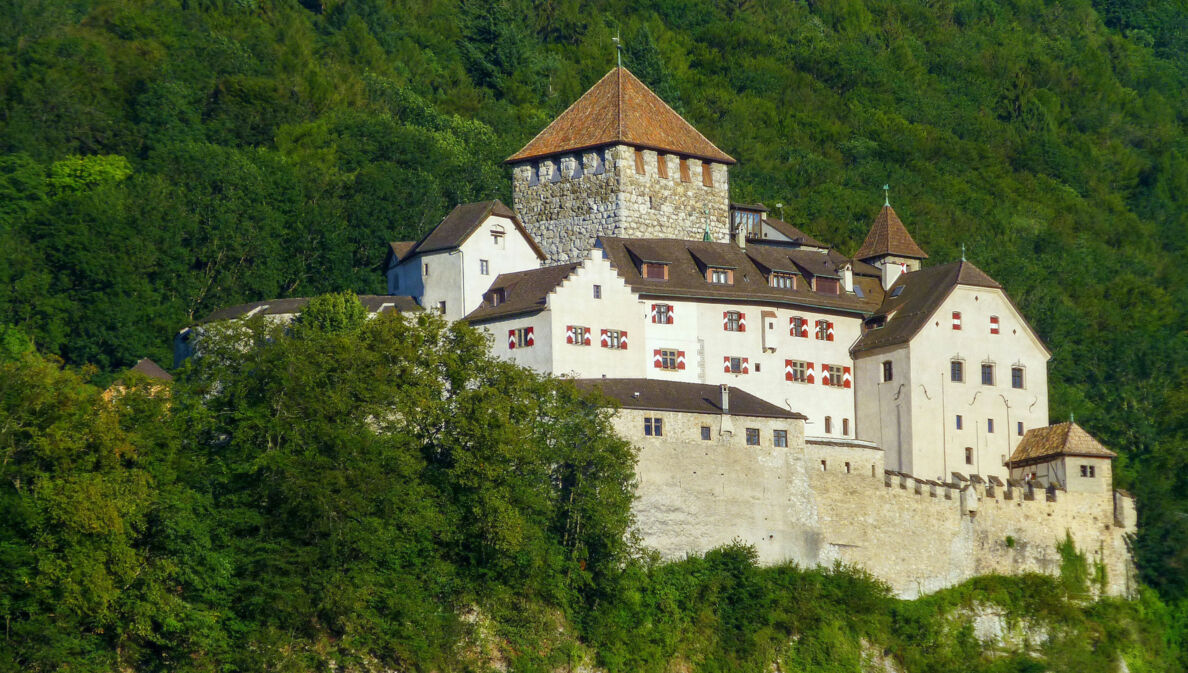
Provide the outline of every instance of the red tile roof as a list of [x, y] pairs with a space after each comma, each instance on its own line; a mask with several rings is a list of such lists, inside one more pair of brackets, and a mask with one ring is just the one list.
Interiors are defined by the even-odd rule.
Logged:
[[884, 255], [894, 255], [920, 259], [924, 259], [929, 256], [916, 244], [895, 212], [889, 205], [885, 205], [876, 217], [864, 242], [853, 258], [863, 260]]
[[737, 162], [707, 139], [624, 67], [613, 69], [519, 151], [507, 159], [507, 163], [610, 145], [623, 144], [700, 158], [715, 162], [732, 164]]

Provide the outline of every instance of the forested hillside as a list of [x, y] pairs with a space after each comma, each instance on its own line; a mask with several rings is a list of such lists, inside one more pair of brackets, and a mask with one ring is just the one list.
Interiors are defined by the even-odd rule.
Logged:
[[242, 301], [344, 289], [378, 292], [385, 241], [417, 237], [457, 202], [510, 195], [508, 172], [500, 163], [613, 65], [613, 35], [623, 35], [625, 64], [740, 163], [731, 173], [734, 198], [784, 204], [784, 218], [849, 253], [857, 247], [890, 182], [892, 202], [934, 264], [954, 259], [961, 250], [1005, 285], [1051, 348], [1052, 413], [1059, 420], [1071, 415], [1121, 455], [1119, 479], [1139, 495], [1144, 533], [1136, 543], [1145, 579], [1172, 597], [1188, 591], [1188, 462], [1182, 449], [1188, 436], [1187, 274], [1182, 261], [1188, 241], [1188, 10], [1183, 3], [1133, 0], [904, 2], [655, 1], [353, 2], [35, 0], [3, 4], [0, 26], [0, 319], [32, 336], [40, 351], [113, 373], [145, 355], [167, 362], [173, 332], [218, 307]]

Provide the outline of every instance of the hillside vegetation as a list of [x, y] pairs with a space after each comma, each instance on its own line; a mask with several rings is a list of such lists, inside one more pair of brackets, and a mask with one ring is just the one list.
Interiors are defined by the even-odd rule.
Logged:
[[895, 600], [884, 586], [857, 569], [758, 568], [754, 549], [737, 545], [665, 565], [636, 547], [628, 533], [634, 453], [611, 429], [605, 402], [580, 394], [571, 386], [487, 357], [481, 333], [425, 314], [407, 322], [390, 315], [368, 321], [338, 298], [315, 298], [289, 336], [261, 321], [206, 337], [204, 355], [169, 386], [131, 374], [106, 395], [87, 376], [33, 352], [27, 341], [8, 329], [0, 345], [0, 671], [510, 671], [540, 673], [580, 670], [622, 673], [803, 671], [808, 672], [911, 671], [1113, 673], [1121, 659], [1134, 671], [1182, 671], [1188, 606], [1169, 604], [1145, 587], [1134, 600], [1091, 598], [1101, 578], [1068, 541], [1060, 576], [988, 577], [915, 601]]

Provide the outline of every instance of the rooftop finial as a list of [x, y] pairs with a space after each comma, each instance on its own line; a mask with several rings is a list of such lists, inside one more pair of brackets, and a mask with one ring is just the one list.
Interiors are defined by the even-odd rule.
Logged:
[[1070, 424], [1075, 423], [1075, 420], [1074, 413], [1070, 411], [1070, 415], [1069, 419]]
[[964, 263], [966, 261], [966, 257], [965, 244], [963, 243], [962, 242], [961, 247], [962, 254], [961, 258]]
[[617, 30], [616, 35], [612, 40], [615, 44], [617, 53], [617, 64], [620, 69], [622, 66], [622, 45], [618, 30]]
[[889, 184], [885, 184], [883, 187], [885, 194], [885, 207], [890, 207], [889, 198]]

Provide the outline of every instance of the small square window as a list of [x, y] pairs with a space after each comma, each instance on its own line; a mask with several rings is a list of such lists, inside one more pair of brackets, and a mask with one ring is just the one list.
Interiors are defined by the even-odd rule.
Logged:
[[778, 447], [788, 447], [787, 431], [785, 430], [773, 430], [773, 446]]
[[824, 423], [824, 430], [826, 434], [832, 434], [832, 418], [826, 415]]
[[848, 436], [850, 433], [850, 422], [848, 418], [843, 418], [843, 422], [842, 431], [843, 436]]
[[446, 315], [446, 301], [440, 301], [438, 305], [438, 310], [441, 315]]
[[481, 275], [489, 275], [489, 261], [485, 259], [480, 259], [479, 262]]
[[593, 299], [600, 299], [602, 295], [601, 290], [601, 285], [595, 284], [593, 287]]
[[711, 438], [711, 427], [703, 425], [700, 429], [701, 439], [704, 441], [709, 441]]
[[760, 432], [758, 428], [746, 428], [746, 441], [747, 445], [760, 445]]
[[973, 458], [973, 449], [970, 447], [965, 447], [965, 463], [968, 465], [972, 465], [974, 461]]
[[883, 382], [889, 382], [893, 380], [893, 362], [889, 360], [882, 363], [882, 378]]
[[851, 465], [848, 461], [844, 463], [845, 468], [845, 472], [848, 474], [851, 473]]

